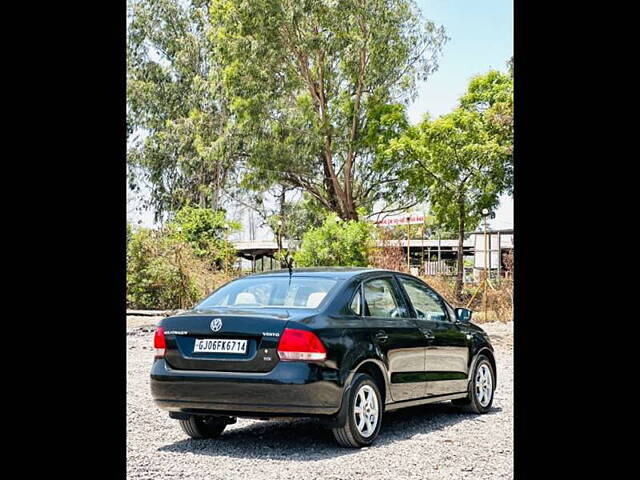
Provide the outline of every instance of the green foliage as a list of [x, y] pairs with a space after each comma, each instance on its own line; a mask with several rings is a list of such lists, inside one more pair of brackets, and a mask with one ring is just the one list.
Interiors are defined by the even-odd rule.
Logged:
[[237, 223], [226, 221], [224, 212], [220, 211], [214, 212], [210, 209], [187, 206], [177, 212], [174, 219], [164, 229], [154, 230], [140, 228], [135, 230], [127, 225], [127, 304], [130, 308], [153, 309], [163, 309], [186, 308], [212, 290], [222, 279], [222, 270], [229, 272], [235, 259], [235, 254], [232, 244], [226, 239], [229, 233], [239, 228]]
[[200, 298], [203, 293], [198, 287], [194, 279], [189, 277], [184, 266], [194, 260], [188, 247], [162, 232], [145, 229], [139, 229], [133, 232], [127, 246], [127, 304], [128, 308], [149, 309], [163, 309], [184, 308], [192, 304]]
[[127, 221], [126, 228], [126, 241], [127, 245], [128, 245], [132, 237], [133, 232], [131, 224], [128, 222]]
[[513, 153], [513, 133], [514, 129], [513, 98], [513, 74], [504, 74], [496, 70], [492, 70], [485, 74], [476, 76], [472, 79], [466, 92], [460, 99], [460, 107], [469, 111], [478, 113], [481, 117], [488, 132], [500, 146], [504, 148], [507, 153]]
[[496, 140], [488, 131], [480, 113], [458, 109], [433, 121], [427, 118], [418, 127], [412, 127], [401, 139], [392, 141], [386, 153], [390, 161], [397, 162], [400, 176], [406, 180], [408, 187], [407, 193], [423, 201], [427, 200], [439, 226], [445, 230], [459, 231], [461, 220], [467, 229], [474, 229], [480, 221], [482, 208], [492, 209], [497, 206], [500, 194], [512, 186], [512, 159], [508, 147], [498, 144]]
[[406, 195], [421, 201], [428, 201], [440, 231], [458, 231], [458, 274], [456, 284], [456, 294], [460, 296], [462, 287], [462, 244], [465, 233], [477, 227], [482, 217], [481, 212], [484, 208], [491, 210], [497, 207], [501, 193], [512, 192], [513, 184], [513, 121], [512, 78], [496, 71], [473, 78], [466, 93], [461, 99], [461, 106], [451, 113], [432, 121], [427, 115], [418, 126], [409, 128], [400, 139], [391, 139], [380, 160], [384, 168], [397, 168], [398, 176], [406, 183]]
[[202, 258], [206, 258], [213, 263], [219, 266], [223, 265], [223, 262], [232, 260], [235, 253], [231, 244], [227, 239], [229, 234], [240, 229], [240, 225], [236, 222], [227, 222], [224, 211], [213, 211], [209, 209], [190, 206], [185, 206], [177, 212], [173, 220], [168, 226], [175, 238], [185, 242], [190, 245], [195, 255]]
[[436, 59], [446, 39], [443, 29], [423, 20], [415, 4], [408, 0], [320, 1], [246, 0], [242, 1], [214, 0], [210, 7], [212, 30], [210, 39], [215, 51], [214, 57], [221, 66], [224, 96], [228, 98], [231, 115], [227, 127], [240, 134], [249, 169], [242, 185], [249, 188], [266, 189], [277, 183], [304, 190], [325, 208], [336, 213], [343, 219], [357, 219], [359, 206], [370, 210], [375, 202], [391, 192], [396, 184], [384, 169], [371, 170], [379, 142], [398, 135], [407, 124], [403, 105], [415, 94], [415, 81], [429, 76], [437, 67]]
[[[288, 201], [284, 204], [283, 213], [279, 214], [273, 215], [267, 219], [267, 223], [277, 236], [279, 231], [282, 238], [292, 240], [301, 240], [306, 232], [310, 230], [321, 226], [329, 213], [326, 209], [310, 196], [306, 193], [300, 201]], [[277, 225], [280, 220], [281, 224]]]
[[209, 27], [208, 2], [201, 0], [128, 0], [127, 55], [127, 119], [128, 149], [127, 153], [129, 184], [133, 190], [138, 190], [142, 181], [151, 187], [149, 206], [154, 208], [157, 220], [166, 213], [172, 213], [190, 202], [216, 210], [219, 206], [220, 198], [238, 160], [230, 134], [225, 128], [228, 111], [224, 97], [219, 95], [219, 81], [218, 68], [210, 57], [212, 46], [207, 36]]
[[300, 267], [323, 266], [367, 266], [369, 262], [369, 255], [373, 246], [373, 228], [371, 224], [363, 221], [341, 221], [336, 214], [330, 214], [319, 228], [312, 229], [305, 234], [300, 249], [294, 254], [295, 266]]

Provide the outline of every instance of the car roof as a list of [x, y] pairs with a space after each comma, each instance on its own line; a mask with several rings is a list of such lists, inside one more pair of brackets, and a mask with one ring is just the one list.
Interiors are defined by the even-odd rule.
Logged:
[[[362, 267], [316, 267], [314, 268], [296, 268], [292, 269], [292, 276], [319, 277], [328, 277], [345, 279], [353, 277], [360, 274], [378, 272], [401, 273], [390, 270]], [[281, 269], [279, 270], [274, 270], [253, 274], [243, 278], [266, 276], [289, 276], [289, 269]]]

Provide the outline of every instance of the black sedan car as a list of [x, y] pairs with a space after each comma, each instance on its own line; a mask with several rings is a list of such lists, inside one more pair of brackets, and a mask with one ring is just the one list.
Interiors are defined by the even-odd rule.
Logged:
[[338, 443], [347, 447], [361, 447], [371, 444], [379, 433], [384, 413], [395, 409], [435, 402], [450, 401], [480, 415], [490, 409], [496, 384], [496, 367], [493, 349], [486, 332], [470, 322], [471, 311], [461, 308], [454, 309], [423, 281], [411, 275], [387, 270], [356, 268], [323, 268], [273, 271], [241, 278], [223, 285], [191, 310], [162, 320], [155, 334], [156, 355], [151, 371], [151, 392], [156, 405], [169, 411], [170, 418], [178, 419], [185, 433], [194, 438], [209, 438], [217, 436], [238, 417], [268, 419], [276, 417], [315, 417], [332, 430]]

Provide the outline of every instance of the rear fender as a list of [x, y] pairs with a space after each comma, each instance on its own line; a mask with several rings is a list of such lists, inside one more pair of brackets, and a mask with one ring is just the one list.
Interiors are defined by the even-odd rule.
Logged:
[[393, 401], [390, 396], [390, 380], [386, 366], [384, 362], [377, 358], [367, 358], [360, 361], [349, 373], [348, 380], [350, 385], [356, 372], [365, 364], [370, 363], [378, 367], [384, 379], [385, 385], [385, 397], [383, 401], [385, 405]]
[[345, 425], [348, 413], [349, 405], [349, 396], [352, 386], [354, 376], [361, 366], [367, 363], [375, 364], [381, 371], [385, 380], [385, 405], [390, 401], [389, 392], [389, 380], [387, 370], [383, 362], [374, 358], [369, 358], [363, 360], [356, 365], [354, 369], [350, 371], [345, 382], [346, 387], [343, 392], [342, 396], [340, 409], [336, 415], [326, 418], [321, 418], [320, 422], [323, 426], [333, 428], [339, 428]]
[[346, 387], [342, 395], [341, 406], [337, 414], [330, 417], [320, 419], [320, 423], [324, 426], [330, 428], [339, 428], [343, 427], [346, 423], [348, 413], [349, 401], [349, 396], [352, 386], [350, 382]]

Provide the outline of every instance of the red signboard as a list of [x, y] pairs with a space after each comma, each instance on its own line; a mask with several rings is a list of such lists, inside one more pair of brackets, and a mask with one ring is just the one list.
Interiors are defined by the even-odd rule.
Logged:
[[424, 223], [425, 219], [425, 215], [411, 215], [409, 216], [402, 217], [386, 218], [381, 220], [373, 223], [378, 225], [387, 226], [399, 225], [416, 224], [420, 224]]

